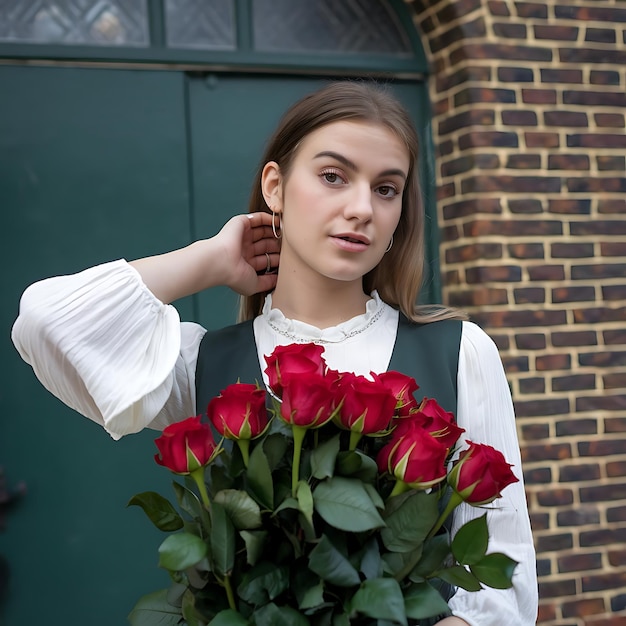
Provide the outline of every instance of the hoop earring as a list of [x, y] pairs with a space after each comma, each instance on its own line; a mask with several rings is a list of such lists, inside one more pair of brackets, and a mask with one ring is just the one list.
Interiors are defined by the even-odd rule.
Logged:
[[390, 251], [392, 247], [394, 242], [393, 235], [392, 233], [392, 237], [390, 243], [388, 247], [385, 251], [385, 253], [389, 252]]
[[272, 229], [273, 235], [276, 239], [280, 239], [282, 236], [282, 225], [280, 217], [280, 213], [279, 216], [279, 226], [280, 234], [277, 234], [277, 232], [275, 222], [275, 217], [277, 214], [273, 209], [269, 209], [272, 211]]

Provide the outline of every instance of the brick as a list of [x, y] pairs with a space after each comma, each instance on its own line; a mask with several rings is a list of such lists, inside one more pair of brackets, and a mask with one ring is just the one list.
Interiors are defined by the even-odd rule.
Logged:
[[557, 512], [557, 525], [562, 527], [565, 526], [580, 526], [596, 524], [600, 524], [600, 512], [595, 508], [578, 506], [575, 508]]
[[[490, 336], [499, 350], [509, 350], [510, 346], [510, 341], [508, 336], [504, 334], [493, 334], [493, 332]], [[499, 291], [501, 290], [496, 290]]]
[[559, 147], [560, 143], [559, 135], [557, 133], [539, 132], [526, 132], [524, 135], [524, 139], [527, 147], [532, 148], [554, 148]]
[[565, 391], [574, 391], [584, 389], [596, 389], [596, 378], [595, 374], [574, 374], [572, 375], [557, 377], [553, 378], [552, 383], [552, 391], [556, 392]]
[[496, 265], [498, 266], [480, 266], [466, 269], [466, 279], [469, 284], [496, 282], [517, 282], [521, 281], [521, 268], [518, 266]]
[[[556, 609], [556, 605], [552, 604], [547, 604], [543, 601], [544, 599], [542, 597], [542, 602], [538, 608], [538, 619], [537, 624], [539, 624], [553, 620], [555, 620], [557, 616]], [[560, 603], [559, 606], [559, 612], [560, 610]]]
[[617, 198], [609, 199], [601, 198], [601, 196], [598, 200], [598, 212], [602, 214], [621, 214], [626, 212], [626, 199]]
[[537, 559], [536, 564], [536, 568], [537, 574], [539, 578], [549, 576], [552, 572], [552, 565], [550, 559]]
[[[604, 427], [606, 433], [617, 433], [626, 432], [626, 417], [613, 417], [604, 419]], [[621, 377], [625, 374], [620, 373]], [[623, 386], [626, 387], [626, 385]]]
[[544, 251], [544, 247], [542, 243], [517, 243], [515, 244], [511, 244], [507, 246], [508, 253], [512, 258], [525, 259], [543, 259], [545, 255]]
[[619, 477], [626, 476], [626, 461], [620, 461], [616, 462], [608, 463], [607, 462], [606, 467], [607, 477]]
[[607, 345], [611, 345], [626, 344], [626, 329], [620, 328], [621, 329], [603, 331], [602, 336], [603, 334], [604, 343]]
[[558, 580], [551, 582], [539, 582], [539, 595], [542, 599], [545, 598], [555, 597], [572, 596], [576, 595], [576, 583], [575, 579], [568, 579], [564, 580]]
[[607, 390], [614, 389], [626, 388], [626, 373], [621, 373], [617, 373], [607, 374], [602, 377], [603, 383], [603, 388]]
[[551, 245], [550, 249], [552, 258], [585, 258], [594, 256], [594, 244], [590, 243], [556, 243]]
[[441, 175], [444, 177], [454, 176], [470, 170], [474, 168], [475, 164], [474, 155], [467, 155], [442, 163], [441, 168]]
[[613, 351], [611, 352], [601, 352], [585, 353], [579, 354], [579, 364], [583, 366], [608, 367], [617, 367], [626, 365], [626, 352], [618, 351]]
[[581, 83], [583, 82], [583, 74], [581, 70], [571, 69], [542, 68], [540, 71], [541, 81], [548, 83], [566, 83], [570, 84]]
[[531, 68], [521, 67], [499, 67], [497, 76], [499, 81], [504, 82], [513, 82], [517, 83], [530, 82], [530, 83], [534, 82], [534, 72]]
[[445, 5], [442, 9], [437, 12], [437, 18], [440, 24], [446, 24], [457, 20], [461, 16], [467, 15], [481, 6], [481, 0], [460, 0], [452, 5]]
[[535, 45], [521, 45], [493, 43], [469, 43], [460, 48], [453, 50], [450, 56], [450, 62], [454, 65], [461, 62], [467, 62], [468, 59], [485, 59], [489, 60], [498, 59], [507, 59], [508, 62], [515, 61], [526, 61], [549, 62], [553, 60], [553, 53], [550, 47], [543, 47]]
[[508, 294], [506, 289], [472, 289], [474, 290], [455, 291], [451, 291], [448, 296], [450, 306], [462, 308], [473, 306], [501, 305], [508, 303]]
[[617, 506], [619, 507], [614, 507], [607, 509], [607, 520], [609, 523], [616, 522], [622, 522], [626, 521], [626, 506]]
[[555, 303], [575, 302], [582, 301], [596, 301], [595, 288], [590, 286], [588, 287], [560, 287], [552, 290], [552, 302]]
[[[582, 599], [570, 602], [564, 602], [562, 606], [562, 614], [564, 618], [577, 617], [577, 618], [596, 615], [606, 612], [605, 605], [603, 598], [589, 598], [587, 599]], [[586, 569], [598, 569], [599, 566], [592, 559], [594, 556], [600, 559], [600, 555], [578, 555], [578, 560], [575, 555], [564, 561], [563, 569], [561, 569], [561, 564], [559, 561], [559, 572], [580, 571]], [[571, 562], [577, 562], [581, 567], [568, 567]], [[586, 562], [590, 563], [589, 567], [582, 567]]]
[[[584, 177], [580, 176], [575, 178], [567, 178], [565, 182], [569, 192], [581, 192], [604, 193], [611, 192], [622, 193], [626, 193], [626, 177]], [[622, 229], [626, 228], [626, 223], [624, 221]]]
[[597, 420], [593, 419], [575, 419], [567, 418], [569, 419], [557, 422], [556, 427], [556, 432], [557, 436], [568, 436], [590, 434], [597, 434], [598, 430]]
[[[626, 563], [626, 550], [622, 549], [623, 550], [610, 550], [608, 554], [609, 558], [609, 564], [615, 567], [620, 566]], [[626, 602], [626, 594], [623, 594], [623, 601]], [[626, 603], [625, 606], [626, 609]]]
[[507, 373], [518, 372], [528, 372], [530, 368], [529, 367], [529, 361], [528, 357], [522, 356], [514, 356], [502, 355], [502, 361], [504, 368]]
[[501, 213], [502, 209], [500, 199], [496, 198], [482, 198], [474, 199], [464, 200], [443, 206], [443, 215], [446, 220], [482, 213], [495, 214]]
[[600, 410], [605, 411], [622, 411], [626, 410], [626, 395], [605, 395], [601, 397], [580, 397], [576, 399], [576, 411], [580, 412]]
[[[611, 599], [611, 610], [615, 613], [621, 612], [626, 610], [626, 593], [622, 594], [619, 594]], [[615, 626], [619, 626], [619, 622], [616, 621]], [[616, 616], [616, 620], [622, 619], [618, 616]], [[625, 562], [625, 559], [620, 562]]]
[[602, 133], [597, 133], [593, 134], [573, 134], [567, 136], [567, 147], [611, 148], [622, 148], [626, 147], [626, 136], [614, 134]]
[[[582, 222], [574, 221], [570, 222], [570, 232], [573, 236], [590, 235], [626, 235], [626, 220], [591, 220]], [[626, 274], [622, 274], [624, 277]]]
[[571, 489], [560, 488], [562, 489], [547, 490], [543, 490], [537, 493], [537, 500], [540, 505], [548, 507], [569, 505], [573, 503], [574, 499], [573, 493]]
[[463, 193], [482, 192], [532, 193], [534, 194], [543, 193], [559, 193], [561, 190], [561, 178], [557, 177], [541, 176], [511, 176], [477, 175], [468, 178], [462, 182], [461, 189]]
[[532, 266], [527, 268], [528, 273], [530, 280], [537, 280], [541, 281], [548, 280], [564, 280], [565, 276], [564, 267], [561, 265], [542, 265], [538, 266]]
[[[563, 104], [569, 104], [591, 106], [599, 106], [622, 107], [626, 106], [626, 93], [615, 91], [617, 92], [602, 91], [598, 92], [589, 90], [585, 91], [573, 90], [565, 90], [563, 93]], [[623, 63], [626, 63], [626, 49], [622, 55], [624, 59]], [[579, 52], [596, 52], [582, 50]], [[599, 61], [603, 63], [606, 61]]]
[[624, 114], [614, 113], [594, 113], [594, 120], [598, 127], [623, 128], [626, 126], [626, 122]]
[[527, 104], [557, 104], [557, 92], [552, 89], [522, 89], [522, 101]]
[[546, 301], [545, 289], [541, 288], [530, 287], [528, 288], [524, 288], [514, 289], [514, 300], [516, 304], [543, 303]]
[[614, 29], [602, 28], [597, 28], [587, 27], [585, 35], [585, 41], [591, 42], [606, 43], [616, 43], [616, 34]]
[[471, 126], [490, 126], [494, 124], [495, 118], [495, 114], [493, 110], [489, 109], [473, 109], [449, 117], [441, 122], [438, 126], [439, 135], [442, 136], [463, 128]]
[[544, 19], [548, 17], [547, 7], [544, 3], [536, 2], [523, 2], [519, 1], [514, 3], [517, 14], [519, 17], [532, 18], [542, 18]]
[[626, 307], [619, 308], [601, 307], [593, 307], [591, 308], [574, 310], [574, 321], [577, 323], [592, 323], [618, 321], [622, 322], [626, 320]]
[[456, 188], [454, 182], [442, 185], [437, 188], [437, 199], [442, 200], [446, 198], [455, 196], [456, 192]]
[[622, 171], [626, 170], [626, 157], [622, 156], [614, 156], [598, 155], [596, 157], [596, 161], [599, 171]]
[[[603, 439], [585, 442], [579, 442], [577, 447], [580, 456], [597, 456], [599, 457], [622, 454], [626, 448], [626, 439], [613, 438], [609, 440]], [[626, 486], [626, 485], [622, 485], [622, 491]], [[617, 499], [619, 498], [613, 497], [610, 499]], [[623, 498], [626, 496], [620, 496]]]
[[521, 393], [528, 394], [545, 393], [545, 379], [537, 377], [536, 378], [520, 379], [519, 382], [519, 388]]
[[493, 24], [493, 31], [496, 36], [503, 39], [520, 39], [525, 40], [527, 37], [527, 30], [524, 24], [505, 22], [498, 22]]
[[574, 41], [578, 38], [579, 27], [536, 24], [533, 28], [535, 38], [539, 40], [571, 41]]
[[510, 12], [506, 2], [503, 0], [489, 0], [488, 5], [489, 10], [492, 15], [501, 17], [504, 16], [510, 16]]
[[626, 242], [602, 242], [600, 245], [600, 255], [604, 257], [611, 256], [626, 256]]
[[576, 19], [583, 21], [625, 22], [626, 22], [626, 9], [616, 9], [605, 6], [597, 8], [578, 6], [569, 6], [565, 4], [565, 0], [562, 0], [563, 6], [559, 5], [555, 7], [555, 17], [560, 18]]
[[558, 347], [578, 346], [597, 345], [597, 335], [595, 331], [575, 331], [571, 332], [555, 332], [551, 334], [551, 339], [553, 346]]
[[436, 75], [436, 88], [438, 92], [448, 91], [454, 87], [470, 81], [481, 82], [489, 82], [491, 79], [491, 68], [483, 66], [466, 66], [455, 71], [450, 74], [441, 72]]
[[514, 90], [508, 89], [481, 87], [468, 87], [455, 94], [454, 99], [454, 104], [458, 107], [469, 104], [482, 103], [512, 103], [516, 102], [516, 95]]
[[[614, 588], [622, 591], [626, 585], [626, 571], [621, 572], [616, 572], [612, 573], [591, 575], [582, 577], [582, 592], [603, 591]], [[626, 529], [625, 527], [623, 535], [626, 541]]]
[[573, 280], [582, 280], [606, 278], [623, 278], [626, 274], [626, 264], [607, 264], [587, 265], [576, 265], [571, 268], [571, 276]]
[[544, 114], [544, 121], [547, 126], [568, 127], [588, 127], [588, 120], [587, 113], [574, 111], [558, 111], [546, 111]]
[[602, 287], [603, 300], [626, 300], [626, 285], [609, 285]]
[[509, 169], [541, 169], [541, 155], [537, 154], [529, 154], [522, 153], [518, 154], [509, 155], [505, 166]]
[[482, 16], [474, 20], [465, 20], [460, 24], [458, 24], [438, 35], [429, 37], [429, 44], [432, 52], [436, 53], [445, 48], [449, 47], [457, 42], [470, 38], [480, 37], [486, 34], [485, 24]]
[[536, 484], [549, 484], [552, 480], [552, 473], [550, 468], [535, 468], [537, 469], [524, 470], [524, 480], [527, 485]]
[[588, 199], [576, 199], [568, 198], [562, 199], [559, 198], [555, 199], [549, 199], [548, 204], [548, 211], [552, 213], [565, 214], [582, 214], [589, 215], [591, 212], [591, 201]]
[[[562, 63], [582, 64], [587, 63], [595, 63], [620, 66], [626, 63], [626, 51], [615, 49], [594, 49], [580, 47], [582, 48], [561, 48], [559, 51], [559, 58]], [[576, 103], [569, 100], [563, 100], [567, 103]]]
[[513, 213], [530, 214], [543, 212], [543, 206], [540, 199], [526, 198], [520, 199], [509, 199], [508, 204], [509, 210]]
[[515, 339], [518, 349], [525, 350], [540, 350], [546, 348], [546, 336], [542, 333], [526, 333], [524, 334], [516, 334]]
[[569, 413], [569, 400], [564, 398], [559, 398], [555, 399], [536, 400], [522, 401], [515, 402], [515, 412], [518, 417], [529, 417], [559, 415]]
[[547, 530], [550, 526], [550, 515], [546, 513], [540, 513], [535, 510], [531, 510], [529, 515], [531, 520], [531, 525], [534, 531]]
[[[588, 547], [602, 545], [608, 545], [614, 543], [622, 543], [626, 541], [626, 526], [625, 528], [609, 529], [601, 529], [583, 532], [580, 535], [580, 543], [581, 547]], [[588, 590], [593, 590], [592, 588], [588, 588]], [[609, 588], [608, 586], [604, 588]]]
[[454, 225], [449, 225], [443, 228], [440, 232], [442, 241], [446, 243], [452, 242], [458, 240], [460, 236], [457, 226], [453, 224]]
[[537, 115], [535, 111], [521, 110], [505, 110], [501, 112], [503, 124], [507, 125], [520, 126], [537, 126], [538, 120]]
[[[582, 482], [590, 480], [596, 480], [601, 478], [601, 472], [598, 464], [588, 464], [586, 465], [574, 465], [562, 467], [559, 474], [559, 482]], [[595, 435], [596, 430], [594, 430]]]
[[445, 141], [441, 141], [438, 145], [437, 151], [440, 156], [446, 156], [454, 152], [454, 143], [450, 140]]
[[548, 169], [553, 170], [573, 170], [584, 171], [590, 169], [590, 158], [586, 155], [549, 155], [548, 160]]
[[536, 370], [541, 371], [560, 370], [569, 369], [571, 365], [571, 358], [569, 354], [548, 354], [548, 355], [537, 357], [536, 362]]
[[609, 85], [618, 86], [620, 83], [620, 76], [619, 72], [615, 71], [601, 70], [592, 70], [590, 73], [590, 83], [593, 84]]
[[522, 450], [522, 459], [524, 463], [534, 462], [536, 461], [543, 462], [551, 460], [564, 460], [572, 457], [571, 445], [565, 443], [559, 444], [531, 445], [525, 446]]
[[566, 323], [566, 315], [564, 311], [534, 310], [507, 310], [503, 311], [478, 311], [473, 314], [474, 320], [480, 325], [493, 328], [512, 328], [560, 325]]
[[517, 147], [519, 143], [517, 133], [500, 131], [472, 131], [460, 136], [458, 140], [460, 150], [466, 150], [470, 148], [481, 147], [488, 147], [492, 148], [499, 147]]

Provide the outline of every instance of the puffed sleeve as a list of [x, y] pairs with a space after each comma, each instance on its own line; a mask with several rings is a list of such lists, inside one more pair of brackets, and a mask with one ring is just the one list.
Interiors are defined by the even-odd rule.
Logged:
[[535, 553], [523, 483], [520, 452], [510, 391], [496, 346], [486, 333], [473, 323], [464, 322], [461, 343], [458, 374], [458, 424], [466, 430], [461, 443], [466, 440], [487, 444], [501, 451], [519, 480], [502, 491], [502, 497], [483, 508], [462, 504], [455, 510], [452, 533], [466, 522], [486, 512], [490, 536], [488, 552], [502, 552], [519, 562], [514, 574], [512, 589], [500, 590], [487, 587], [479, 592], [469, 592], [459, 589], [450, 601], [452, 612], [473, 626], [534, 626], [536, 622], [538, 599]]
[[162, 429], [169, 423], [195, 414], [195, 395], [194, 376], [198, 345], [205, 331], [197, 324], [181, 323], [176, 309], [159, 301], [145, 286], [138, 272], [123, 259], [97, 266], [72, 275], [54, 277], [33, 284], [22, 295], [18, 317], [12, 329], [12, 340], [22, 358], [32, 366], [35, 374], [45, 388], [74, 410], [98, 423], [115, 439], [147, 427]]

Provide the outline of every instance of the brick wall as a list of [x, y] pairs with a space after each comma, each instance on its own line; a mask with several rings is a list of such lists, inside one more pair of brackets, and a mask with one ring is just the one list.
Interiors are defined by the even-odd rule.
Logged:
[[495, 339], [501, 351], [515, 401], [529, 502], [537, 550], [540, 587], [539, 624], [566, 626], [622, 626], [626, 624], [626, 138], [626, 2], [622, 0], [408, 0], [432, 66], [430, 90], [434, 111], [433, 132], [437, 150], [438, 208], [442, 238], [441, 257], [445, 302], [462, 307]]

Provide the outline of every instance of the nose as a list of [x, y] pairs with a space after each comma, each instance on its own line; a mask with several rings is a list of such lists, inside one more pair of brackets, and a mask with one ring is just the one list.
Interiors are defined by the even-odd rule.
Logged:
[[347, 220], [354, 219], [360, 222], [366, 222], [370, 220], [373, 212], [371, 190], [369, 185], [359, 185], [354, 187], [344, 210], [344, 214]]

